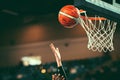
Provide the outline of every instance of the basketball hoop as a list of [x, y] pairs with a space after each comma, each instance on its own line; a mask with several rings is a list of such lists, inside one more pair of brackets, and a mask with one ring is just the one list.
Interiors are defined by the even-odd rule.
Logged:
[[79, 10], [75, 7], [72, 5], [67, 5], [63, 7], [59, 12], [58, 18], [60, 23], [66, 28], [72, 28], [76, 26], [78, 24], [80, 24], [86, 32], [88, 39], [88, 49], [90, 50], [102, 52], [103, 50], [103, 52], [112, 51], [114, 50], [113, 43], [113, 37], [116, 27], [117, 23], [106, 18], [97, 16], [93, 17], [88, 17], [86, 11], [81, 9]]
[[88, 17], [86, 11], [82, 10], [80, 10], [78, 11], [80, 15], [78, 19], [77, 20], [82, 27], [83, 27], [86, 32], [88, 39], [88, 46], [87, 46], [89, 50], [97, 51], [101, 52], [104, 51], [102, 52], [112, 51], [114, 50], [113, 43], [113, 37], [116, 27], [117, 23], [110, 20], [102, 17], [96, 16], [94, 18], [92, 17]]

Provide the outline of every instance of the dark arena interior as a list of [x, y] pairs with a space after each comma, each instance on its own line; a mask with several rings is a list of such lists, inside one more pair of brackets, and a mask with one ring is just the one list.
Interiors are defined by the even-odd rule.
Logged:
[[[62, 65], [67, 76], [67, 80], [120, 80], [120, 42], [120, 5], [120, 0], [45, 0], [47, 1], [41, 0], [0, 0], [0, 80], [65, 80], [63, 79], [52, 79], [52, 75], [57, 74], [59, 74], [57, 65], [56, 60], [53, 53], [50, 48], [50, 43], [53, 43], [57, 48], [58, 46], [61, 56]], [[109, 43], [110, 42], [106, 43], [106, 46], [114, 47], [114, 50], [110, 51], [109, 50], [105, 51], [95, 51], [87, 48], [90, 34], [89, 36], [88, 36], [82, 26], [83, 25], [78, 25], [72, 28], [66, 28], [58, 22], [58, 14], [60, 9], [66, 5], [73, 5], [79, 9], [82, 9], [86, 11], [88, 16], [93, 16], [93, 17], [97, 15], [101, 17], [103, 17], [117, 23], [115, 31], [113, 37], [109, 38], [106, 38], [106, 41], [101, 43], [103, 44], [111, 39], [113, 40], [113, 44]], [[99, 44], [99, 41], [95, 42]], [[98, 30], [95, 34], [97, 35]], [[102, 49], [105, 47], [101, 47]], [[107, 31], [106, 34], [108, 34]], [[107, 36], [109, 35], [104, 35]], [[96, 36], [95, 39], [96, 41]], [[105, 38], [104, 36], [103, 39]]]

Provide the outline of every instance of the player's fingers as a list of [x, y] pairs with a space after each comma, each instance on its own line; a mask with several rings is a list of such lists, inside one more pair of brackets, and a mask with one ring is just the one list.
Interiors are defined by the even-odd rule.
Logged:
[[50, 47], [54, 53], [55, 49], [56, 50], [52, 42], [50, 45]]
[[57, 57], [57, 53], [59, 53], [59, 52], [55, 47], [52, 42], [50, 45], [50, 47], [52, 50], [55, 56]]

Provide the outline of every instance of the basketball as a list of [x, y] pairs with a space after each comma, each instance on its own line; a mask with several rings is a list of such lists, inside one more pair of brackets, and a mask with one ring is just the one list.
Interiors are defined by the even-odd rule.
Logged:
[[76, 24], [77, 26], [77, 20], [76, 20], [79, 16], [79, 14], [76, 7], [72, 5], [67, 5], [63, 7], [62, 7], [59, 12], [58, 16], [58, 20], [62, 26], [63, 25], [65, 28], [73, 28]]

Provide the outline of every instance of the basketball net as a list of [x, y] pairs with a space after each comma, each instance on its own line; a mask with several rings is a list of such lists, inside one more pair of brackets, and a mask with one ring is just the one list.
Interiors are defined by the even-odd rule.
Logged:
[[79, 18], [74, 18], [74, 17], [62, 12], [59, 13], [62, 14], [70, 18], [75, 20], [76, 22], [76, 24], [71, 26], [73, 26], [73, 27], [79, 23], [83, 28], [86, 32], [88, 39], [88, 46], [87, 46], [89, 50], [103, 52], [101, 51], [105, 52], [110, 51], [110, 52], [114, 50], [113, 43], [113, 37], [116, 27], [117, 23], [105, 18], [99, 17], [100, 16], [91, 17], [91, 18], [87, 16], [87, 15], [86, 11], [82, 10], [81, 11], [76, 8], [78, 12], [79, 15], [80, 13]]
[[[79, 11], [80, 16], [77, 20], [82, 27], [83, 27], [86, 32], [88, 39], [88, 46], [87, 46], [89, 50], [97, 51], [102, 52], [102, 51], [105, 52], [110, 51], [110, 52], [114, 50], [113, 43], [113, 37], [116, 27], [117, 23], [109, 20], [110, 19], [102, 19], [101, 17], [97, 16], [94, 17], [94, 20], [90, 19], [89, 18], [87, 15], [86, 11], [82, 11], [82, 12]], [[84, 18], [79, 18], [83, 16], [84, 14]]]

